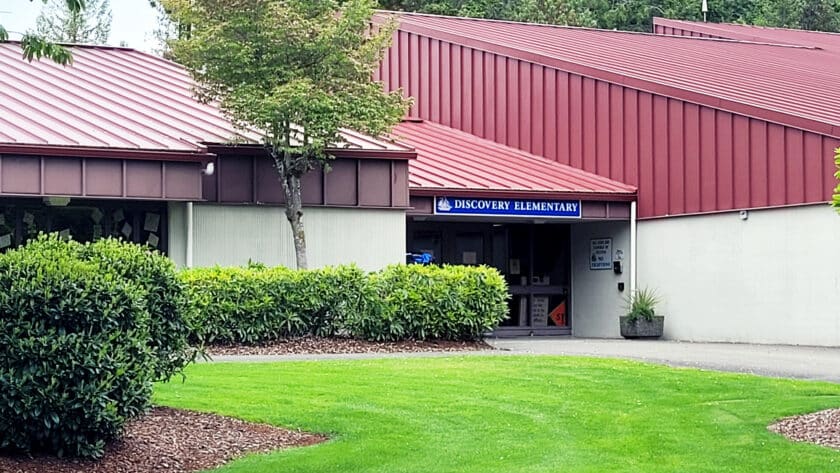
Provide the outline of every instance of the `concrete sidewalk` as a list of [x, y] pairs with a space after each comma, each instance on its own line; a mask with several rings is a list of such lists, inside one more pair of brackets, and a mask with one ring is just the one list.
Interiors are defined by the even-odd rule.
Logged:
[[765, 376], [794, 378], [840, 382], [840, 348], [807, 347], [797, 346], [734, 344], [726, 343], [697, 343], [649, 340], [554, 338], [520, 338], [487, 340], [494, 347], [514, 353], [587, 356], [632, 359], [675, 366], [693, 367], [724, 371], [756, 374]]
[[213, 362], [263, 362], [286, 361], [346, 360], [386, 358], [419, 358], [486, 355], [499, 356], [553, 355], [584, 356], [631, 359], [674, 366], [693, 367], [716, 370], [756, 374], [766, 376], [830, 381], [840, 383], [840, 348], [833, 348], [715, 343], [698, 343], [609, 339], [584, 339], [568, 337], [529, 337], [506, 339], [488, 339], [488, 343], [497, 349], [492, 351], [457, 352], [379, 353], [315, 355], [311, 354], [264, 356], [213, 356]]

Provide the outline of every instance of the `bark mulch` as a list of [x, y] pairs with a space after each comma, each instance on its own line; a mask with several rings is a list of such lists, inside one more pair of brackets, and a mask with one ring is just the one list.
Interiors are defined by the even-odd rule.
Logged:
[[449, 341], [444, 340], [432, 341], [373, 342], [339, 337], [331, 338], [307, 337], [295, 339], [282, 340], [264, 344], [248, 346], [238, 345], [216, 345], [208, 347], [209, 355], [276, 355], [309, 354], [341, 354], [374, 353], [427, 352], [452, 352], [486, 350], [493, 350], [493, 347], [482, 341], [471, 342]]
[[840, 409], [830, 409], [814, 413], [784, 418], [769, 426], [770, 430], [780, 434], [794, 441], [809, 442], [836, 449], [840, 449]]
[[286, 448], [311, 445], [327, 440], [321, 436], [269, 426], [216, 415], [161, 407], [155, 407], [147, 415], [129, 423], [123, 438], [108, 446], [104, 456], [98, 460], [62, 459], [55, 457], [13, 457], [0, 455], [0, 472], [9, 473], [184, 473], [214, 468], [249, 453], [263, 453]]

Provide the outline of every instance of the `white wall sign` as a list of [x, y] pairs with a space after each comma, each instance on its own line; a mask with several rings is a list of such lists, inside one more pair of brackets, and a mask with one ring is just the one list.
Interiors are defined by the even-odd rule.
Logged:
[[612, 268], [612, 239], [609, 238], [590, 239], [590, 270], [608, 270]]
[[532, 300], [531, 321], [533, 326], [543, 327], [547, 325], [549, 306], [549, 298], [545, 296], [534, 296]]

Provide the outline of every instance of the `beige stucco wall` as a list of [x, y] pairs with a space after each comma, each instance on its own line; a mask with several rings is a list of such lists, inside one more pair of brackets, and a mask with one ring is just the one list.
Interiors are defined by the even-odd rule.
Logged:
[[[599, 222], [595, 223], [583, 222], [571, 226], [572, 248], [572, 331], [574, 336], [608, 338], [619, 337], [618, 317], [622, 314], [625, 303], [624, 299], [629, 292], [630, 250], [630, 222], [623, 222]], [[624, 253], [623, 272], [620, 276], [611, 270], [590, 270], [590, 240], [596, 238], [612, 238], [612, 252], [614, 258], [617, 249]], [[618, 290], [618, 282], [625, 282], [624, 293]]]
[[[265, 206], [230, 206], [203, 204], [194, 204], [194, 266], [231, 265], [244, 265], [250, 260], [271, 265], [295, 266], [294, 248], [290, 228], [282, 208]], [[306, 208], [304, 218], [310, 267], [350, 263], [355, 263], [365, 270], [375, 270], [392, 263], [405, 262], [405, 212], [400, 210], [322, 208]], [[181, 267], [186, 261], [185, 204], [171, 204], [170, 209], [170, 254]]]
[[748, 220], [742, 220], [738, 212], [699, 216], [669, 218], [638, 222], [639, 285], [655, 288], [663, 297], [662, 312], [666, 315], [665, 334], [667, 338], [684, 340], [840, 346], [840, 218], [826, 205], [749, 211]]

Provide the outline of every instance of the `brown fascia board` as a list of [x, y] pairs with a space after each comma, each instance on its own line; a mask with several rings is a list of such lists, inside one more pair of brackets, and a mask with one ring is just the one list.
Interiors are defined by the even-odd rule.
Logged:
[[[331, 155], [337, 158], [370, 159], [395, 160], [407, 160], [416, 159], [417, 155], [413, 149], [409, 150], [379, 149], [335, 148], [326, 150]], [[257, 144], [221, 144], [205, 143], [209, 152], [216, 154], [266, 154], [265, 146]]]
[[144, 160], [173, 161], [203, 162], [213, 157], [205, 151], [186, 151], [136, 149], [63, 146], [19, 144], [0, 143], [0, 154], [19, 155], [51, 156], [62, 157]]
[[422, 197], [447, 196], [455, 197], [500, 198], [564, 199], [602, 201], [620, 201], [625, 202], [638, 200], [636, 192], [629, 192], [615, 193], [607, 192], [537, 191], [500, 190], [484, 189], [458, 189], [436, 188], [416, 188], [409, 187], [409, 196]]

